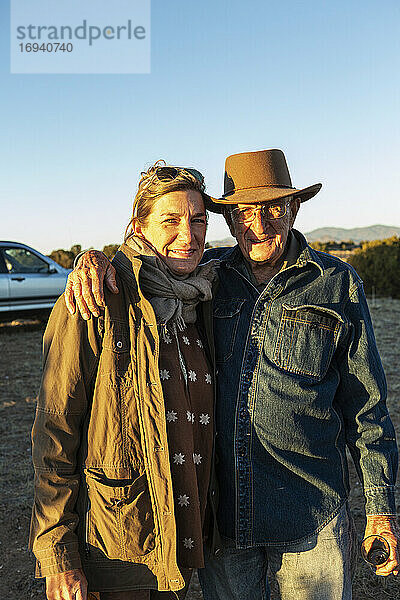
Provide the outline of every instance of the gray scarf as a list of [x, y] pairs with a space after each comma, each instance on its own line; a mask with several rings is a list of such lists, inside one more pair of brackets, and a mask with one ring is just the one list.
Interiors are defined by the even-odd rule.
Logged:
[[133, 236], [125, 242], [128, 246], [140, 254], [142, 264], [139, 276], [139, 283], [144, 294], [149, 300], [155, 312], [158, 324], [160, 324], [165, 332], [167, 327], [176, 328], [183, 330], [188, 324], [196, 322], [196, 307], [199, 302], [211, 300], [212, 296], [212, 285], [216, 277], [216, 260], [211, 260], [203, 265], [197, 267], [191, 274], [182, 276], [173, 274], [150, 245], [144, 239], [137, 236]]

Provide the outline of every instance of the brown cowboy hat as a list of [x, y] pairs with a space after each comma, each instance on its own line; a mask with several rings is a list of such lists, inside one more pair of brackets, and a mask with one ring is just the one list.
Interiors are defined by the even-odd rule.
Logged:
[[213, 198], [206, 202], [207, 208], [213, 212], [221, 213], [224, 205], [243, 203], [251, 204], [269, 201], [292, 196], [299, 198], [303, 202], [311, 198], [320, 191], [322, 184], [318, 183], [302, 189], [293, 188], [284, 153], [277, 149], [271, 149], [254, 152], [239, 153], [227, 157], [225, 164], [224, 193], [222, 198], [217, 199]]

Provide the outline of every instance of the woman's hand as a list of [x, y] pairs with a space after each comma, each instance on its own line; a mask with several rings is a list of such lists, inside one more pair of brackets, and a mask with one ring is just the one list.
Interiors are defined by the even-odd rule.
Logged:
[[82, 569], [77, 569], [46, 577], [46, 595], [48, 600], [87, 600], [87, 581]]
[[116, 284], [115, 269], [108, 259], [102, 252], [95, 250], [90, 250], [81, 256], [75, 269], [69, 274], [65, 291], [64, 296], [65, 303], [70, 313], [74, 314], [76, 309], [75, 304], [75, 300], [82, 317], [87, 321], [92, 314], [97, 317], [100, 315], [100, 309], [105, 306], [104, 297], [103, 284], [105, 283], [112, 293], [120, 293]]
[[[388, 561], [382, 565], [376, 567], [376, 574], [380, 576], [386, 576], [392, 573], [397, 576], [400, 568], [400, 530], [397, 522], [396, 517], [383, 515], [367, 515], [367, 521], [364, 538], [375, 535], [380, 536], [386, 539], [390, 548], [390, 553]], [[371, 544], [372, 546], [373, 541], [372, 539]]]

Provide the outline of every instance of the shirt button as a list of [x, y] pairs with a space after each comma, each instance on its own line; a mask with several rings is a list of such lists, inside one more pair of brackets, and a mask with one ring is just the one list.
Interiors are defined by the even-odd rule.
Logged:
[[123, 344], [122, 341], [118, 341], [116, 345], [117, 345], [118, 348], [122, 348]]
[[214, 551], [214, 555], [216, 556], [220, 554], [221, 552], [221, 548], [216, 548]]

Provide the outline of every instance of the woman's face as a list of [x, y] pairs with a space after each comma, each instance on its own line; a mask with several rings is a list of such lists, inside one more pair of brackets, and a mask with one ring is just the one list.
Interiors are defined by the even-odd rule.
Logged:
[[136, 223], [135, 228], [136, 235], [143, 237], [151, 244], [163, 261], [174, 274], [185, 275], [193, 272], [199, 263], [203, 254], [206, 230], [206, 214], [202, 195], [196, 190], [181, 190], [165, 194], [156, 201], [152, 212], [149, 216], [146, 225]]

